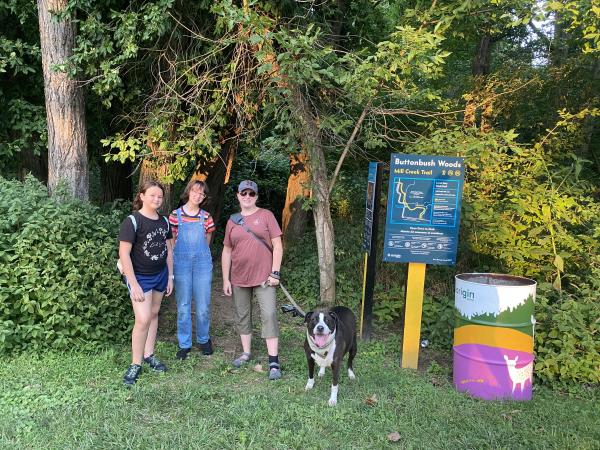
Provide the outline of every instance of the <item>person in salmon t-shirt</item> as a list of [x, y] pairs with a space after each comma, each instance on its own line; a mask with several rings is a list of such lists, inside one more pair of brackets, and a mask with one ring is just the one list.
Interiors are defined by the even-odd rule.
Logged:
[[249, 179], [239, 183], [237, 197], [242, 211], [229, 217], [226, 227], [222, 257], [223, 291], [226, 296], [233, 296], [236, 318], [236, 326], [240, 335], [243, 352], [232, 363], [234, 367], [240, 367], [251, 360], [252, 316], [252, 297], [256, 295], [260, 308], [262, 327], [261, 336], [265, 339], [269, 358], [268, 379], [275, 380], [282, 378], [278, 355], [278, 345], [279, 327], [277, 319], [275, 287], [279, 284], [280, 272], [283, 249], [281, 237], [282, 232], [272, 212], [257, 206], [258, 192], [258, 185]]

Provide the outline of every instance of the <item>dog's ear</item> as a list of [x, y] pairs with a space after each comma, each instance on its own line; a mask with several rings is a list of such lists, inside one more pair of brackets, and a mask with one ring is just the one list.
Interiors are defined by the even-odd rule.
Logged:
[[308, 323], [310, 320], [313, 313], [313, 311], [309, 311], [305, 313], [304, 319], [304, 323]]
[[338, 315], [336, 315], [338, 314], [332, 311], [330, 311], [329, 314], [333, 319], [336, 324], [338, 323], [339, 319]]

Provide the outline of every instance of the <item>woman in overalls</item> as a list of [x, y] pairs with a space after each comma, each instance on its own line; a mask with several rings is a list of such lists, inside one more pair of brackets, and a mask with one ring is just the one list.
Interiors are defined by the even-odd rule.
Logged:
[[175, 294], [177, 302], [177, 335], [179, 347], [176, 357], [181, 360], [185, 360], [192, 348], [192, 298], [195, 304], [196, 341], [204, 355], [209, 355], [213, 353], [212, 343], [209, 335], [212, 271], [213, 265], [209, 246], [215, 226], [211, 215], [200, 207], [208, 196], [208, 190], [205, 183], [194, 179], [186, 187], [181, 197], [183, 205], [171, 213], [169, 221], [172, 226], [174, 243], [174, 272]]

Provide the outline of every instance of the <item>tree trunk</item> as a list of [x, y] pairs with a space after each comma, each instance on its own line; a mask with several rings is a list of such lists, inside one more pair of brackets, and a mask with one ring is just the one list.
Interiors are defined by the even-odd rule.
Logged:
[[326, 163], [318, 125], [300, 89], [296, 86], [292, 95], [292, 100], [302, 125], [302, 138], [304, 147], [308, 150], [311, 166], [312, 193], [315, 203], [313, 207], [319, 264], [321, 302], [328, 307], [335, 304], [335, 277], [334, 232], [330, 209], [329, 192], [329, 185], [327, 176]]
[[234, 159], [236, 154], [239, 135], [238, 130], [227, 134], [221, 143], [221, 151], [217, 157], [199, 164], [192, 178], [206, 182], [209, 190], [209, 199], [206, 208], [213, 218], [215, 225], [219, 221], [222, 213], [224, 198], [225, 187], [229, 180]]
[[122, 164], [118, 162], [106, 162], [102, 161], [100, 164], [101, 188], [101, 197], [100, 199], [102, 203], [108, 203], [118, 199], [131, 200], [133, 195], [132, 188], [132, 184], [131, 171], [132, 173], [131, 163], [128, 161]]
[[[290, 83], [286, 75], [281, 75], [276, 55], [270, 52], [256, 57], [259, 61], [271, 63], [272, 69], [269, 75], [281, 89], [285, 87], [287, 100], [296, 110], [301, 126], [301, 145], [307, 152], [310, 163], [310, 171], [312, 194], [315, 200], [313, 211], [319, 261], [320, 287], [321, 302], [331, 307], [335, 301], [335, 276], [334, 233], [329, 200], [329, 186], [327, 175], [326, 165], [319, 128], [317, 122], [313, 116], [308, 103], [299, 88]], [[260, 50], [260, 46], [256, 46], [256, 50]]]
[[466, 96], [466, 102], [463, 123], [464, 128], [471, 128], [477, 126], [477, 112], [482, 107], [480, 128], [482, 132], [487, 132], [491, 131], [492, 127], [491, 121], [493, 113], [493, 102], [491, 93], [487, 94], [485, 89], [486, 79], [490, 72], [491, 51], [494, 40], [489, 34], [484, 34], [479, 40], [473, 60], [471, 64], [474, 88], [472, 92]]
[[490, 70], [491, 49], [492, 39], [490, 35], [486, 34], [481, 37], [477, 47], [476, 53], [474, 58], [472, 62], [472, 76], [485, 76], [489, 74]]
[[58, 64], [64, 64], [72, 54], [75, 37], [75, 24], [67, 18], [59, 19], [53, 14], [63, 11], [67, 5], [67, 0], [37, 0], [41, 47], [48, 135], [48, 185], [51, 195], [61, 180], [65, 181], [70, 191], [78, 199], [89, 200], [89, 179], [84, 102], [83, 92], [75, 80], [71, 79], [67, 73], [55, 71], [53, 67]]
[[307, 151], [304, 149], [299, 153], [290, 155], [290, 174], [288, 181], [285, 205], [282, 214], [282, 226], [284, 246], [302, 237], [306, 229], [308, 218], [308, 211], [302, 209], [302, 204], [304, 200], [310, 197], [310, 174]]

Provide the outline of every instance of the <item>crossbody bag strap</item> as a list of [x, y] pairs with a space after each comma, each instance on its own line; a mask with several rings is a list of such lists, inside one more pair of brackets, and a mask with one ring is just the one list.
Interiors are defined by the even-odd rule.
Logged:
[[272, 248], [262, 239], [258, 236], [245, 224], [244, 219], [241, 213], [235, 213], [230, 216], [230, 220], [235, 224], [240, 226], [247, 232], [255, 239], [268, 249], [271, 253], [273, 252]]

